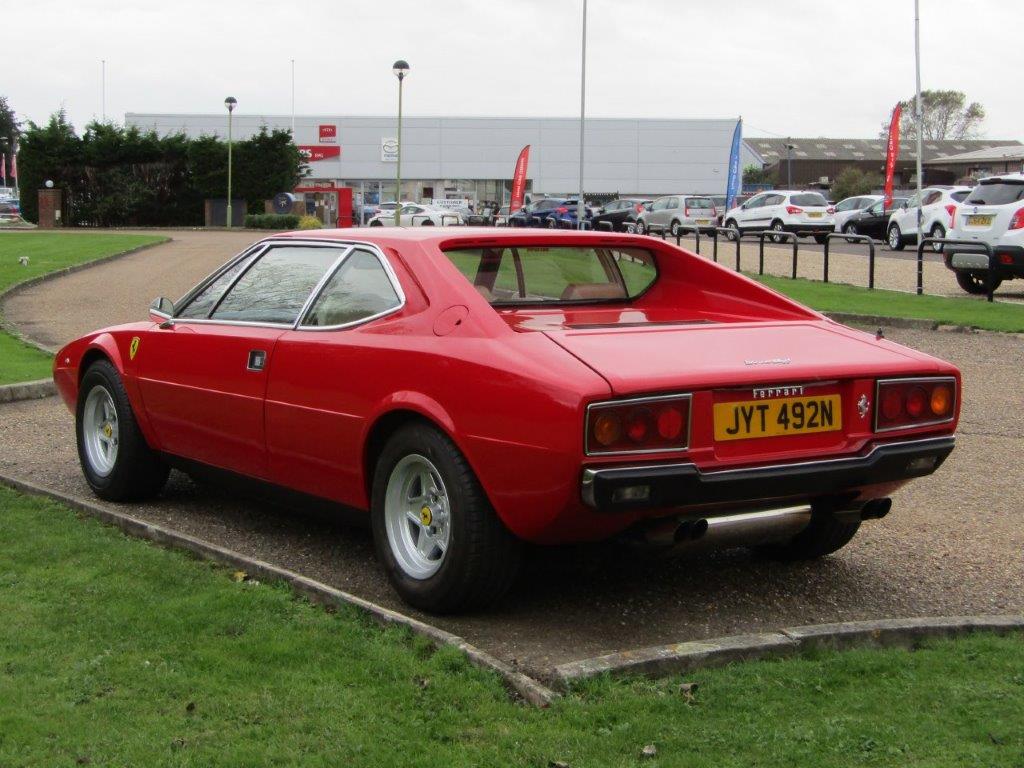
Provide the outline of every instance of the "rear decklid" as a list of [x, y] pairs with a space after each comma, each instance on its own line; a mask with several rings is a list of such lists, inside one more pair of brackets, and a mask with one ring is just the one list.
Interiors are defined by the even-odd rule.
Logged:
[[689, 390], [779, 382], [811, 382], [858, 376], [895, 375], [939, 371], [940, 363], [934, 358], [828, 321], [823, 320], [746, 323], [698, 323], [690, 325], [656, 325], [624, 328], [550, 329], [544, 331], [548, 337], [604, 377], [617, 395]]

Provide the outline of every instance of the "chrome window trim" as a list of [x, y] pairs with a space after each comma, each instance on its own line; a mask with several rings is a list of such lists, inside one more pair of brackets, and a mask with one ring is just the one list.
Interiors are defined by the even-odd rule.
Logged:
[[[916, 377], [902, 377], [876, 380], [875, 391], [875, 408], [873, 428], [875, 433], [883, 433], [907, 430], [950, 423], [954, 420], [959, 399], [959, 393], [955, 377], [949, 376], [918, 376]], [[940, 382], [951, 383], [954, 397], [952, 415], [945, 419], [934, 420], [925, 422], [917, 422], [913, 424], [879, 428], [878, 424], [881, 411], [880, 387], [884, 384], [902, 383], [906, 384], [917, 383], [938, 383]]]
[[292, 330], [313, 332], [340, 330], [350, 328], [370, 322], [397, 312], [404, 308], [406, 304], [406, 296], [397, 277], [385, 254], [375, 244], [354, 242], [346, 253], [345, 258], [359, 249], [364, 249], [372, 254], [381, 265], [399, 301], [398, 305], [370, 316], [346, 323], [329, 326], [312, 326], [303, 324], [316, 301], [320, 296], [329, 281], [343, 264], [345, 259], [339, 261], [330, 272], [328, 278], [318, 287], [308, 304], [298, 318]]
[[585, 486], [592, 484], [594, 479], [607, 472], [625, 470], [652, 470], [674, 468], [694, 468], [703, 477], [714, 477], [745, 472], [784, 469], [812, 466], [838, 466], [867, 459], [880, 449], [903, 446], [915, 446], [926, 447], [931, 443], [938, 443], [956, 439], [954, 434], [890, 442], [874, 442], [868, 452], [856, 455], [786, 463], [764, 464], [719, 470], [703, 471], [692, 462], [655, 463], [643, 465], [584, 467], [581, 484]]
[[[247, 248], [206, 276], [175, 303], [175, 312], [171, 317], [182, 322], [190, 320], [190, 318], [179, 318], [179, 313], [188, 306], [201, 291], [240, 261], [251, 256], [255, 257], [253, 262], [260, 257], [267, 246], [267, 241], [260, 241]], [[218, 304], [228, 289], [224, 290], [214, 304], [215, 308]]]
[[343, 249], [340, 254], [328, 268], [315, 285], [306, 299], [292, 324], [293, 329], [298, 327], [309, 311], [312, 305], [318, 298], [326, 285], [350, 254], [355, 250], [354, 246], [349, 245]]
[[[586, 408], [583, 429], [583, 447], [585, 456], [607, 456], [649, 454], [683, 451], [687, 450], [690, 445], [693, 416], [693, 393], [678, 393], [661, 395], [599, 401], [588, 403]], [[685, 442], [682, 446], [677, 446], [649, 449], [643, 449], [624, 451], [589, 451], [587, 439], [591, 408], [628, 406], [639, 403], [667, 401], [667, 400], [686, 400], [688, 404], [687, 424]]]

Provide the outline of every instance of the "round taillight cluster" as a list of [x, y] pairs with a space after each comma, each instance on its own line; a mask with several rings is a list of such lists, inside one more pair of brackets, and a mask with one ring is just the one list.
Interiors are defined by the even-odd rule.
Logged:
[[651, 450], [670, 450], [686, 448], [686, 429], [689, 416], [689, 397], [683, 397], [633, 404], [602, 403], [592, 406], [589, 412], [586, 445], [588, 453], [612, 453]]
[[892, 429], [951, 420], [954, 414], [955, 392], [953, 380], [945, 379], [932, 380], [888, 381], [879, 383], [879, 407], [877, 427], [881, 429]]

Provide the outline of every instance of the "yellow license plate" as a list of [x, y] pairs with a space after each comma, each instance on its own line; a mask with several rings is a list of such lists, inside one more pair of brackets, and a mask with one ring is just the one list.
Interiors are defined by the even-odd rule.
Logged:
[[990, 226], [994, 218], [992, 215], [969, 215], [967, 218], [967, 224], [973, 226]]
[[699, 225], [706, 225], [710, 223], [710, 219], [697, 219], [696, 222]]
[[820, 218], [824, 215], [820, 212], [810, 212], [807, 214], [809, 218]]
[[713, 409], [715, 441], [723, 441], [836, 431], [842, 428], [841, 397], [837, 394], [820, 396], [754, 400], [715, 404]]

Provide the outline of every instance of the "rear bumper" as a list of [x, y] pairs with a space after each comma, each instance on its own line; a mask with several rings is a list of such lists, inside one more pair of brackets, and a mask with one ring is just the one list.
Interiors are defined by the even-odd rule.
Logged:
[[834, 232], [834, 222], [830, 222], [823, 224], [784, 224], [784, 231], [802, 234], [808, 233], [819, 234], [825, 234]]
[[[705, 504], [739, 503], [782, 498], [809, 498], [835, 495], [868, 486], [902, 482], [931, 474], [941, 465], [954, 447], [955, 437], [949, 436], [876, 444], [859, 456], [815, 461], [706, 472], [689, 463], [657, 464], [641, 466], [585, 469], [581, 481], [581, 497], [588, 506], [602, 512], [610, 512], [694, 506]], [[639, 501], [627, 500], [622, 489], [648, 485], [648, 495]]]
[[[1015, 245], [995, 245], [994, 250], [997, 262], [996, 274], [1002, 279], [1006, 279], [1014, 277], [1024, 277], [1024, 247]], [[947, 267], [954, 270], [977, 270], [988, 271], [988, 255], [980, 251], [956, 250], [956, 246], [945, 246], [943, 250], [944, 260]], [[1002, 262], [1008, 256], [1013, 263], [1007, 264]]]

